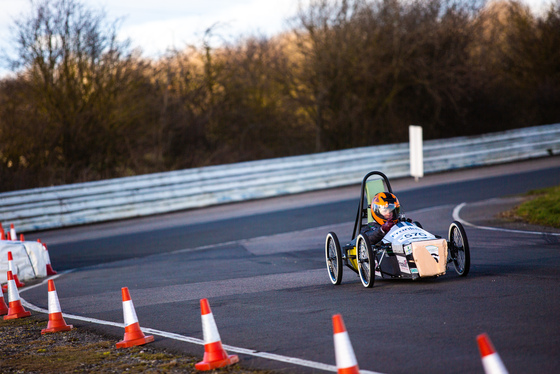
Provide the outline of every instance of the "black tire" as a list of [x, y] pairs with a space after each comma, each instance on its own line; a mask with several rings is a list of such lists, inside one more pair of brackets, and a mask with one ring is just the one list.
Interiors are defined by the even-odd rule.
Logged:
[[369, 288], [373, 287], [375, 279], [375, 256], [368, 238], [361, 234], [357, 236], [356, 247], [356, 257], [358, 268], [359, 276], [362, 283], [364, 287]]
[[342, 280], [342, 256], [341, 247], [338, 238], [334, 232], [329, 232], [327, 235], [325, 245], [325, 250], [326, 264], [329, 278], [334, 285], [339, 285]]
[[470, 267], [470, 251], [467, 236], [462, 224], [457, 221], [455, 221], [450, 224], [448, 236], [449, 240], [449, 255], [457, 273], [460, 276], [465, 276], [469, 273]]

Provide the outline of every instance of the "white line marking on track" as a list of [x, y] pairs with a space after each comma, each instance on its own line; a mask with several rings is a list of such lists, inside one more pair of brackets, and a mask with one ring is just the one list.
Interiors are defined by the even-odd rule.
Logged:
[[[236, 353], [243, 354], [266, 359], [332, 372], [337, 372], [337, 366], [291, 357], [285, 356], [238, 347], [223, 344], [224, 349]], [[560, 233], [549, 233], [515, 230], [475, 225], [460, 218], [460, 211], [467, 203], [463, 203], [456, 206], [453, 210], [453, 219], [460, 222], [464, 225], [480, 229], [495, 231], [511, 232], [538, 235], [546, 234], [560, 237]], [[205, 341], [196, 338], [150, 328], [142, 327], [142, 331], [146, 333], [185, 342], [203, 346]], [[63, 313], [64, 318], [73, 319], [95, 324], [124, 328], [124, 323], [119, 323]], [[230, 242], [178, 250], [170, 252], [169, 254], [175, 254], [185, 252], [196, 251], [214, 247], [225, 246], [239, 243], [239, 241], [234, 241]], [[29, 309], [41, 313], [48, 314], [48, 310], [39, 307], [32, 304], [21, 298], [22, 304]], [[42, 282], [25, 288], [19, 291], [20, 293], [40, 286], [44, 286], [48, 280], [46, 279]], [[333, 225], [303, 230], [301, 232], [314, 230], [332, 228]], [[69, 270], [57, 274], [49, 279], [55, 279], [74, 270]], [[380, 374], [382, 373], [360, 369], [360, 373], [371, 374]], [[434, 207], [415, 211], [415, 213], [432, 210]], [[342, 223], [341, 225], [345, 225], [348, 223]]]
[[492, 227], [475, 225], [460, 218], [460, 210], [467, 204], [464, 202], [455, 207], [453, 211], [453, 219], [463, 224], [463, 225], [485, 230], [506, 232], [523, 234], [538, 235], [545, 235], [560, 236], [560, 233], [543, 232], [533, 231], [528, 231], [509, 229]]
[[[338, 371], [336, 366], [297, 358], [285, 356], [238, 347], [223, 344], [224, 349], [236, 353], [243, 354], [266, 359], [307, 367], [314, 369], [334, 372]], [[200, 339], [169, 332], [143, 327], [140, 329], [146, 333], [185, 342], [204, 346], [204, 341]], [[125, 327], [124, 323], [120, 323], [64, 313], [63, 317], [101, 325], [123, 328]], [[28, 302], [24, 299], [20, 297], [24, 307], [37, 312], [48, 314], [48, 310], [43, 309]], [[45, 279], [44, 281], [35, 285], [27, 287], [19, 291], [20, 293], [30, 289], [45, 285], [48, 279]], [[360, 373], [371, 374], [380, 374], [382, 373], [360, 369]], [[70, 271], [62, 272], [50, 278], [49, 279], [55, 279], [73, 270]]]

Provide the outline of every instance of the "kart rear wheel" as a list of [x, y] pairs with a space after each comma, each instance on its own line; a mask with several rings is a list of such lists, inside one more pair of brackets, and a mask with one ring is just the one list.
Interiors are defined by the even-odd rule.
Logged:
[[326, 239], [325, 248], [326, 264], [329, 278], [334, 285], [339, 285], [342, 280], [342, 256], [341, 247], [338, 238], [334, 232], [328, 232]]
[[361, 234], [357, 237], [356, 246], [356, 257], [358, 268], [359, 276], [362, 283], [364, 287], [369, 288], [373, 287], [375, 278], [375, 256], [368, 238]]
[[462, 224], [457, 221], [455, 221], [450, 224], [448, 238], [449, 236], [449, 255], [454, 265], [456, 271], [459, 276], [466, 276], [470, 269], [470, 251], [467, 236]]

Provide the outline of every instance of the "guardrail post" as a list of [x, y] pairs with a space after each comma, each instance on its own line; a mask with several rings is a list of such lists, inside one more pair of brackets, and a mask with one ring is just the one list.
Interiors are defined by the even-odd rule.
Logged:
[[410, 157], [410, 175], [414, 177], [416, 182], [417, 182], [419, 178], [424, 176], [423, 159], [423, 140], [422, 127], [418, 126], [410, 125], [409, 128]]

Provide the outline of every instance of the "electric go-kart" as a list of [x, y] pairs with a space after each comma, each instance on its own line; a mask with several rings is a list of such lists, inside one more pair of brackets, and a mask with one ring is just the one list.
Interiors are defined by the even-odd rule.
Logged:
[[464, 229], [460, 222], [455, 221], [451, 223], [448, 232], [448, 241], [424, 230], [419, 222], [412, 222], [401, 214], [397, 223], [387, 233], [381, 242], [371, 245], [366, 235], [361, 234], [362, 227], [373, 221], [370, 206], [372, 200], [378, 192], [392, 192], [390, 183], [386, 175], [378, 171], [372, 171], [363, 178], [361, 186], [361, 192], [356, 219], [352, 235], [352, 240], [342, 248], [334, 231], [327, 234], [325, 246], [326, 265], [331, 282], [336, 286], [342, 282], [343, 264], [358, 274], [364, 287], [373, 287], [376, 276], [383, 278], [416, 279], [427, 277], [437, 277], [445, 274], [449, 263], [453, 263], [455, 270], [459, 276], [466, 276], [470, 268], [470, 252], [466, 234]]

